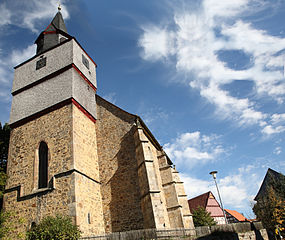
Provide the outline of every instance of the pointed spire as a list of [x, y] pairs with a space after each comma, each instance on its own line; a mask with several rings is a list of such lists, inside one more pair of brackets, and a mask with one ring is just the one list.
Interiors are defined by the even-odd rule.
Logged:
[[37, 45], [37, 54], [39, 54], [43, 52], [48, 49], [57, 45], [64, 40], [72, 38], [67, 32], [67, 29], [65, 25], [63, 17], [61, 13], [61, 7], [59, 3], [58, 10], [58, 11], [53, 19], [46, 29], [41, 33], [35, 42]]
[[[48, 28], [52, 25], [52, 27], [53, 27], [58, 30], [60, 30], [66, 33], [67, 33], [67, 31], [62, 15], [60, 11], [58, 11], [57, 14], [56, 14]], [[47, 28], [45, 31], [48, 30]]]

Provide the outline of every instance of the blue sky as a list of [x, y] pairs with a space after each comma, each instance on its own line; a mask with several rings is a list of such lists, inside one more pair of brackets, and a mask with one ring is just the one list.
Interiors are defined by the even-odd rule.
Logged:
[[[217, 196], [213, 181], [208, 173], [213, 170], [218, 170], [218, 182], [225, 208], [237, 210], [252, 218], [251, 201], [257, 192], [268, 167], [285, 174], [284, 150], [285, 122], [285, 82], [284, 71], [285, 49], [285, 2], [280, 0], [252, 0], [218, 1], [214, 0], [186, 1], [179, 0], [139, 1], [128, 0], [90, 1], [66, 1], [61, 1], [63, 14], [68, 32], [76, 38], [98, 65], [97, 72], [98, 94], [127, 111], [141, 116], [175, 164], [180, 173], [189, 197], [194, 197], [210, 190]], [[11, 102], [10, 92], [13, 78], [13, 67], [35, 54], [34, 41], [42, 30], [49, 24], [57, 10], [57, 1], [49, 0], [0, 0], [0, 122], [8, 122]]]

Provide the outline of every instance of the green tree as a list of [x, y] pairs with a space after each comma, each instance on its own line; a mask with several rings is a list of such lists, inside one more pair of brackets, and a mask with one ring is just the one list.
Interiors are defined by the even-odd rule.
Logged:
[[16, 225], [23, 224], [25, 223], [25, 220], [22, 218], [16, 217], [16, 214], [13, 212], [9, 212], [7, 211], [3, 212], [3, 210], [0, 214], [0, 239], [3, 240], [13, 240], [17, 239], [18, 240], [26, 238], [24, 236], [24, 232], [19, 232], [21, 233], [15, 231], [16, 227]]
[[54, 239], [59, 240], [76, 240], [80, 238], [81, 233], [78, 227], [78, 226], [73, 225], [71, 220], [70, 218], [66, 216], [62, 216], [58, 215], [59, 216], [53, 217], [49, 216], [44, 218], [38, 225], [32, 226], [32, 227], [27, 233], [27, 240], [50, 240]]
[[200, 206], [197, 209], [193, 210], [192, 215], [193, 213], [193, 220], [195, 227], [202, 226], [211, 226], [216, 225], [216, 223], [212, 217], [211, 217], [209, 212], [205, 211], [207, 210]]
[[2, 171], [6, 172], [7, 168], [8, 151], [9, 147], [10, 133], [11, 130], [8, 124], [6, 122], [5, 124], [2, 128], [2, 125], [0, 121], [0, 169], [2, 169]]
[[3, 203], [3, 195], [4, 193], [7, 176], [6, 174], [7, 166], [8, 152], [9, 146], [10, 132], [10, 128], [8, 124], [6, 122], [3, 128], [1, 122], [0, 123], [0, 211], [1, 211]]

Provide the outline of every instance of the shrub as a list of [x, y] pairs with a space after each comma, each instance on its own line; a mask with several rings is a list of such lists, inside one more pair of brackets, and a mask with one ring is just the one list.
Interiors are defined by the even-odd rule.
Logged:
[[75, 240], [80, 238], [81, 233], [78, 227], [78, 226], [73, 225], [71, 220], [69, 217], [57, 215], [56, 217], [52, 217], [50, 216], [46, 217], [37, 225], [32, 226], [30, 230], [27, 233], [27, 240]]
[[212, 226], [216, 225], [216, 223], [212, 217], [211, 217], [209, 212], [205, 211], [207, 210], [200, 206], [197, 209], [193, 210], [193, 220], [195, 227], [202, 226]]

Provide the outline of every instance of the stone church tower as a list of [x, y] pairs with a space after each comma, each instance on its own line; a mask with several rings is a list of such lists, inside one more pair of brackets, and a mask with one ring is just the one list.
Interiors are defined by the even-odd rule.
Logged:
[[10, 119], [11, 133], [8, 163], [8, 178], [4, 199], [4, 209], [15, 212], [15, 217], [22, 217], [26, 222], [17, 226], [17, 232], [26, 231], [34, 223], [38, 223], [44, 216], [61, 214], [70, 216], [79, 227], [84, 236], [95, 235], [112, 232], [148, 228], [166, 229], [171, 228], [194, 228], [183, 185], [175, 168], [155, 138], [140, 118], [121, 109], [96, 95], [96, 64], [80, 45], [75, 38], [68, 34], [60, 10], [50, 24], [39, 36], [35, 42], [37, 46], [37, 52], [35, 56], [15, 67], [15, 74], [12, 91], [13, 98]]

